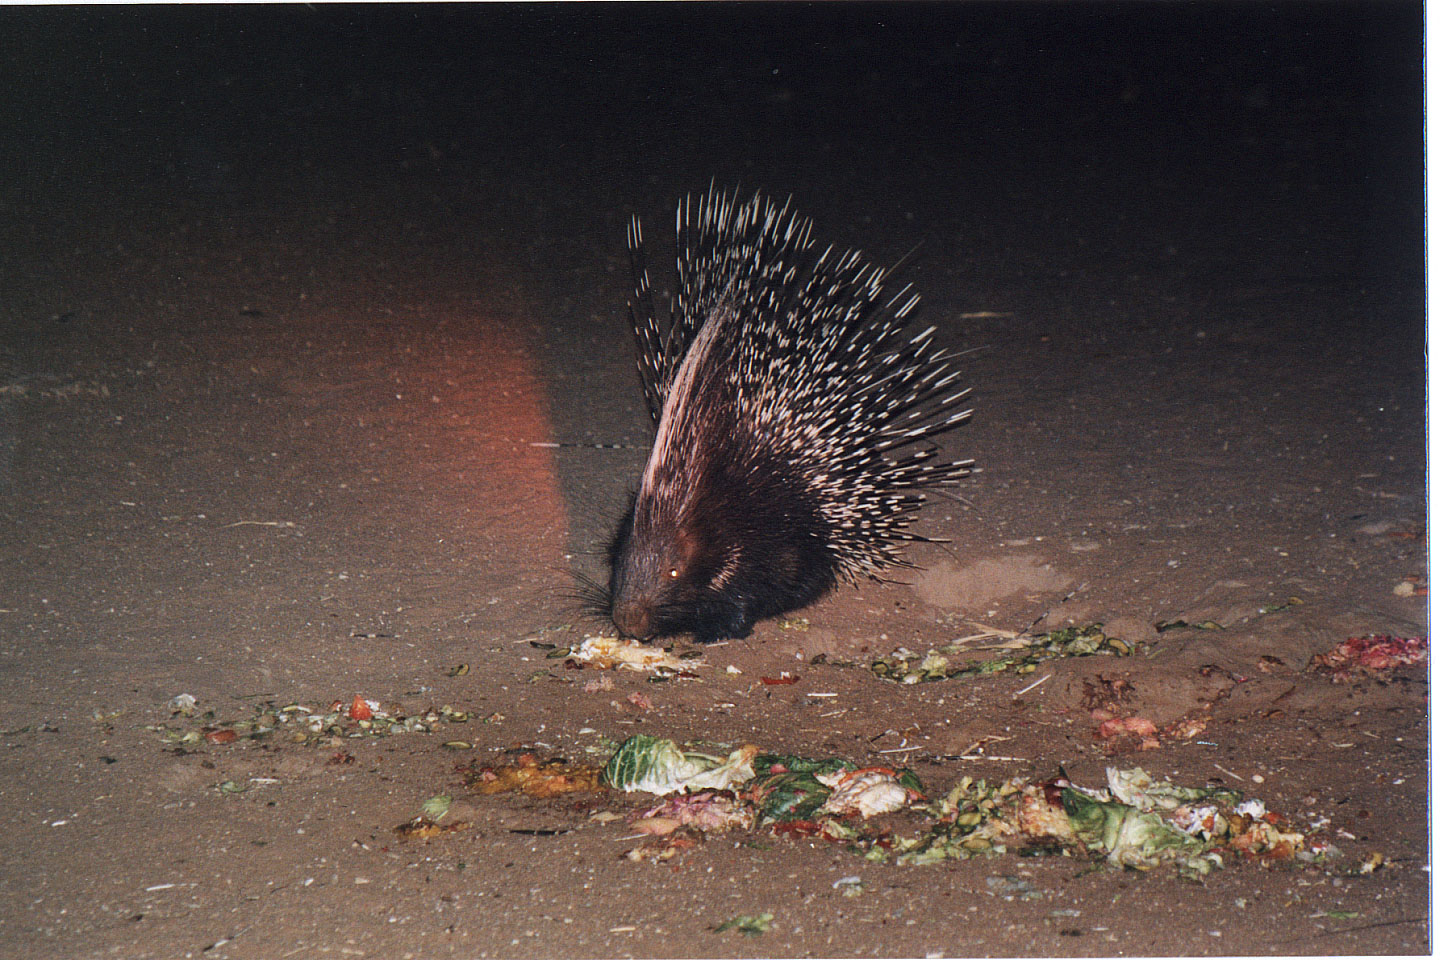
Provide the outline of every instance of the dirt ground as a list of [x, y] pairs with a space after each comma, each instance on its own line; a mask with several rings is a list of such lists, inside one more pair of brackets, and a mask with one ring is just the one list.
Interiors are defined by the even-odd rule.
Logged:
[[[1431, 951], [1428, 667], [1336, 684], [1307, 666], [1348, 636], [1429, 636], [1419, 5], [1318, 6], [590, 7], [15, 9], [0, 10], [0, 290], [0, 957], [33, 958], [532, 957], [1413, 954]], [[650, 440], [627, 330], [625, 224], [637, 212], [666, 264], [674, 199], [714, 180], [794, 197], [822, 239], [898, 262], [975, 389], [975, 419], [943, 443], [981, 468], [956, 497], [932, 502], [905, 582], [842, 589], [789, 623], [704, 651], [709, 665], [691, 682], [568, 669], [539, 649], [604, 629], [579, 611], [574, 574], [604, 577], [604, 550]], [[727, 833], [663, 863], [633, 862], [627, 814], [647, 801], [614, 792], [551, 801], [474, 794], [456, 766], [500, 762], [522, 749], [589, 762], [634, 732], [911, 767], [937, 795], [965, 776], [1103, 783], [1106, 766], [1139, 766], [1185, 784], [1241, 787], [1336, 851], [1320, 864], [1230, 862], [1201, 882], [1053, 856], [955, 860], [925, 867], [872, 862], [825, 840]], [[983, 628], [1042, 631], [1092, 622], [1145, 647], [1138, 657], [1057, 660], [1036, 672], [900, 686], [864, 666], [901, 645], [921, 651]], [[359, 694], [410, 715], [446, 704], [473, 717], [432, 731], [299, 744], [285, 736], [174, 743], [158, 728], [201, 729], [168, 707], [186, 693], [220, 725], [268, 703], [323, 708]], [[393, 832], [441, 793], [470, 828], [419, 841]], [[1103, 690], [1113, 712], [1193, 732], [1142, 740], [1101, 736]], [[767, 911], [774, 925], [754, 939], [717, 925]]]

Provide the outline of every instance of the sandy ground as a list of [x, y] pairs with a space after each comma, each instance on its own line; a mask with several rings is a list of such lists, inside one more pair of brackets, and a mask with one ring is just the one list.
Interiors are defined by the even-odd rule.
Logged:
[[[801, 956], [1429, 953], [1428, 671], [1334, 684], [1306, 666], [1351, 635], [1428, 636], [1418, 5], [1283, 8], [739, 8], [6, 10], [0, 13], [5, 112], [0, 183], [0, 956], [31, 958]], [[603, 626], [580, 616], [572, 574], [604, 575], [603, 550], [650, 439], [626, 332], [624, 223], [639, 212], [665, 263], [672, 203], [714, 179], [793, 196], [822, 236], [906, 268], [942, 341], [966, 354], [976, 418], [944, 444], [982, 467], [956, 498], [931, 504], [907, 582], [842, 590], [805, 612], [808, 629], [762, 624], [751, 639], [705, 650], [711, 667], [690, 683], [566, 669], [530, 642], [567, 643]], [[456, 764], [499, 762], [519, 748], [580, 760], [634, 732], [910, 765], [936, 793], [964, 777], [1103, 780], [1106, 765], [1140, 766], [1185, 783], [1240, 785], [1337, 849], [1322, 865], [1233, 863], [1199, 883], [1054, 857], [978, 859], [921, 867], [869, 862], [825, 841], [728, 834], [662, 864], [628, 862], [629, 828], [593, 816], [642, 806], [621, 794], [543, 801], [470, 794]], [[982, 626], [1020, 632], [1095, 622], [1146, 647], [1142, 657], [1058, 661], [1038, 674], [899, 686], [834, 662], [938, 645]], [[321, 707], [360, 694], [410, 714], [447, 704], [475, 718], [440, 730], [314, 746], [282, 738], [174, 744], [159, 733], [180, 693], [227, 722], [267, 702]], [[1203, 733], [1142, 743], [1098, 737], [1095, 690], [1160, 726], [1202, 719]], [[440, 793], [469, 830], [404, 842], [392, 831]], [[768, 912], [776, 922], [756, 939], [713, 929], [731, 916]], [[1155, 630], [1175, 619], [1224, 628]]]

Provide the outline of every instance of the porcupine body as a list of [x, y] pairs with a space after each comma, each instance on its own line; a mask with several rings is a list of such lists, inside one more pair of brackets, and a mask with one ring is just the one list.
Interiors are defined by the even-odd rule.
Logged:
[[756, 621], [805, 606], [835, 587], [905, 563], [898, 550], [906, 541], [926, 539], [907, 531], [929, 488], [956, 482], [969, 473], [970, 461], [939, 461], [928, 439], [968, 418], [949, 354], [932, 344], [933, 327], [915, 334], [906, 325], [918, 299], [909, 289], [887, 290], [888, 271], [870, 265], [859, 253], [815, 249], [809, 221], [759, 194], [747, 202], [713, 188], [695, 203], [684, 199], [677, 209], [678, 284], [667, 318], [656, 313], [638, 218], [629, 233], [637, 289], [631, 305], [641, 377], [657, 435], [633, 501], [610, 546], [609, 613], [623, 635], [646, 638], [689, 632], [702, 642], [747, 635]]

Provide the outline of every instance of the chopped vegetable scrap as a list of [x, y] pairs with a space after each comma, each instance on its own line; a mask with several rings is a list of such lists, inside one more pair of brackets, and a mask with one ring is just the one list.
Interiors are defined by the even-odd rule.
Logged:
[[422, 813], [393, 829], [401, 840], [429, 839], [449, 833], [465, 830], [470, 826], [469, 822], [460, 821], [441, 826], [438, 822], [443, 819], [449, 811], [452, 804], [452, 798], [447, 795], [437, 795], [426, 800], [422, 806]]
[[613, 637], [587, 636], [578, 644], [568, 647], [554, 647], [549, 658], [565, 658], [567, 662], [591, 666], [601, 670], [621, 669], [654, 673], [661, 676], [693, 677], [696, 669], [707, 665], [698, 652], [676, 654], [664, 648]]
[[443, 818], [448, 812], [453, 802], [451, 796], [442, 794], [434, 796], [426, 800], [422, 807], [422, 814], [431, 819], [437, 821]]
[[887, 768], [866, 768], [846, 772], [829, 780], [817, 778], [834, 788], [818, 813], [845, 816], [857, 814], [864, 818], [900, 810], [908, 804], [923, 799], [918, 789], [905, 786], [895, 771]]
[[530, 796], [544, 798], [579, 792], [594, 792], [603, 789], [601, 768], [595, 765], [571, 764], [562, 759], [540, 761], [532, 752], [519, 755], [513, 764], [497, 766], [472, 766], [460, 768], [466, 786], [482, 794], [494, 794], [517, 791]]
[[781, 832], [840, 840], [854, 840], [860, 833], [840, 821], [851, 816], [866, 818], [924, 799], [921, 785], [913, 773], [877, 767], [863, 769], [838, 757], [820, 760], [782, 755], [760, 755], [757, 748], [747, 744], [724, 758], [683, 750], [676, 742], [637, 734], [622, 744], [606, 768], [605, 781], [618, 788], [664, 794], [691, 790], [641, 814], [633, 825], [653, 838], [626, 855], [633, 859], [664, 860], [703, 841], [707, 833], [735, 828], [749, 829], [757, 824], [772, 825]]
[[752, 778], [754, 774], [751, 764], [758, 752], [757, 746], [745, 745], [723, 758], [701, 753], [683, 751], [675, 741], [637, 734], [623, 742], [606, 765], [604, 771], [604, 782], [625, 792], [642, 791], [663, 795], [683, 790], [726, 789]]
[[1283, 601], [1265, 605], [1259, 608], [1258, 613], [1262, 615], [1266, 615], [1282, 611], [1296, 606], [1303, 605], [1304, 601], [1300, 598], [1296, 596], [1290, 596]]
[[773, 924], [774, 918], [773, 913], [766, 912], [755, 915], [739, 915], [721, 923], [714, 928], [714, 932], [719, 933], [734, 929], [749, 937], [757, 937], [770, 930]]
[[[702, 844], [710, 833], [767, 827], [776, 835], [822, 838], [844, 843], [868, 859], [918, 865], [976, 856], [997, 856], [1010, 852], [1051, 853], [1102, 860], [1114, 866], [1143, 870], [1172, 863], [1186, 876], [1199, 877], [1221, 865], [1225, 854], [1266, 862], [1295, 859], [1311, 861], [1332, 852], [1326, 842], [1308, 837], [1262, 804], [1224, 787], [1191, 788], [1153, 777], [1142, 768], [1108, 768], [1106, 789], [1086, 789], [1061, 776], [1041, 783], [1018, 778], [995, 784], [966, 777], [947, 793], [929, 803], [922, 785], [911, 770], [859, 766], [845, 759], [763, 754], [748, 744], [723, 757], [688, 749], [672, 740], [638, 734], [622, 742], [603, 769], [568, 766], [560, 760], [541, 762], [526, 753], [515, 765], [467, 772], [467, 783], [485, 794], [517, 789], [538, 797], [607, 786], [669, 797], [628, 817], [631, 826], [648, 839], [625, 855], [632, 860], [662, 861]], [[918, 833], [902, 837], [894, 821], [858, 822], [903, 810], [924, 818]]]
[[647, 860], [654, 863], [666, 861], [683, 852], [701, 845], [705, 840], [705, 834], [696, 827], [683, 827], [666, 834], [649, 836], [643, 843], [627, 851], [624, 855], [627, 860], [638, 862]]
[[1399, 667], [1426, 662], [1428, 655], [1428, 637], [1401, 638], [1385, 635], [1373, 635], [1362, 637], [1351, 637], [1325, 653], [1313, 656], [1309, 669], [1329, 675], [1333, 682], [1354, 682], [1364, 677], [1383, 678]]
[[173, 715], [187, 716], [193, 716], [197, 710], [197, 699], [193, 694], [183, 693], [172, 698], [167, 703], [167, 707]]
[[633, 821], [633, 826], [643, 833], [659, 836], [671, 833], [682, 827], [692, 827], [703, 832], [721, 832], [732, 828], [749, 829], [754, 825], [755, 811], [741, 802], [729, 791], [704, 790], [697, 793], [672, 796], [664, 802], [640, 813]]
[[[1063, 628], [1042, 635], [1016, 637], [988, 646], [970, 646], [967, 638], [930, 651], [923, 655], [901, 648], [889, 656], [873, 661], [870, 666], [876, 677], [905, 684], [981, 676], [1008, 671], [1023, 675], [1034, 671], [1045, 661], [1061, 658], [1099, 655], [1131, 656], [1139, 649], [1140, 645], [1105, 635], [1101, 623], [1088, 626]], [[988, 659], [974, 659], [974, 653], [985, 650], [1001, 650], [1005, 652]], [[1000, 635], [992, 634], [981, 639], [998, 639]]]
[[1155, 622], [1154, 627], [1157, 633], [1162, 633], [1174, 629], [1223, 630], [1225, 626], [1212, 619], [1193, 622], [1189, 622], [1183, 619], [1175, 619], [1175, 620]]
[[394, 828], [396, 835], [403, 840], [431, 839], [445, 834], [463, 831], [471, 825], [464, 821], [453, 822], [449, 824], [441, 825], [423, 815], [419, 815], [411, 820]]
[[183, 747], [205, 743], [220, 745], [247, 739], [262, 739], [278, 733], [293, 742], [310, 745], [337, 746], [346, 738], [375, 738], [405, 733], [430, 733], [445, 724], [467, 723], [472, 716], [447, 705], [413, 714], [383, 709], [379, 703], [356, 695], [349, 702], [336, 700], [323, 710], [296, 703], [283, 706], [270, 702], [257, 704], [249, 718], [221, 721], [214, 710], [200, 711], [192, 696], [182, 695], [171, 700], [167, 705], [172, 714], [172, 722], [147, 726], [166, 743]]
[[1109, 864], [1143, 870], [1172, 862], [1187, 876], [1201, 876], [1221, 865], [1225, 851], [1257, 860], [1313, 859], [1328, 852], [1328, 844], [1312, 842], [1261, 803], [1224, 788], [1183, 788], [1165, 780], [1155, 781], [1143, 768], [1107, 769], [1108, 790], [1084, 789], [1061, 777], [1038, 784], [1017, 779], [993, 786], [967, 777], [928, 810], [936, 822], [927, 834], [893, 844], [900, 863], [924, 864], [954, 858], [999, 854], [1016, 847], [1104, 857]]
[[849, 761], [837, 758], [816, 759], [769, 754], [756, 757], [757, 777], [742, 788], [741, 796], [757, 806], [761, 824], [809, 820], [820, 814], [844, 817], [859, 815], [864, 818], [900, 809], [907, 804], [923, 800], [923, 787], [913, 772], [885, 767], [860, 768]]

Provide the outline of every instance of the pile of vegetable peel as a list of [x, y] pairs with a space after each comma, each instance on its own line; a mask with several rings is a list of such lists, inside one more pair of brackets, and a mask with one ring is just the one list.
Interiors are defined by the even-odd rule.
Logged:
[[[1222, 864], [1225, 853], [1259, 861], [1313, 860], [1330, 852], [1326, 843], [1313, 841], [1262, 804], [1228, 788], [1191, 788], [1153, 777], [1142, 768], [1108, 768], [1106, 788], [1086, 789], [1061, 776], [1040, 783], [1017, 778], [992, 785], [966, 777], [944, 795], [927, 804], [923, 787], [912, 771], [860, 766], [839, 758], [818, 759], [762, 753], [750, 744], [721, 756], [686, 750], [673, 741], [640, 735], [623, 742], [604, 769], [601, 780], [614, 789], [649, 792], [671, 798], [632, 817], [633, 826], [651, 838], [633, 858], [665, 859], [700, 843], [708, 833], [768, 827], [773, 833], [817, 837], [848, 843], [868, 858], [918, 865], [974, 856], [997, 856], [1020, 851], [1057, 853], [1142, 871], [1170, 863], [1186, 876], [1201, 877]], [[884, 825], [855, 822], [907, 809], [923, 817], [921, 831], [907, 837]]]
[[980, 855], [995, 856], [1016, 849], [1041, 849], [1073, 856], [1097, 857], [1114, 866], [1145, 870], [1168, 863], [1176, 865], [1184, 876], [1199, 877], [1222, 865], [1224, 852], [1267, 862], [1292, 859], [1313, 860], [1329, 852], [1328, 844], [1308, 841], [1305, 835], [1260, 803], [1225, 788], [1188, 788], [1154, 778], [1141, 767], [1127, 769], [1107, 768], [1107, 789], [1084, 789], [1061, 777], [1039, 783], [1017, 778], [994, 785], [967, 777], [927, 810], [934, 822], [928, 833], [898, 842], [894, 847], [900, 863], [921, 864]]

